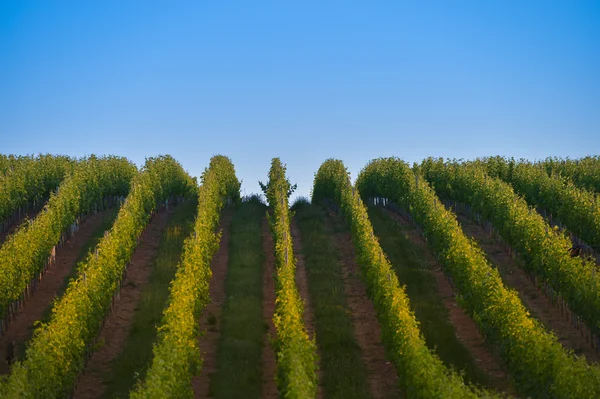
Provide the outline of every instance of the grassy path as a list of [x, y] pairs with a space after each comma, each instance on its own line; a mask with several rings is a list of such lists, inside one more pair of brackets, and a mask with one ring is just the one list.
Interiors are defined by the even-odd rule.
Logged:
[[332, 231], [326, 226], [325, 213], [319, 208], [312, 205], [301, 205], [296, 210], [296, 222], [300, 232], [305, 265], [307, 273], [308, 286], [314, 317], [314, 321], [322, 371], [322, 377], [320, 383], [323, 387], [323, 395], [327, 398], [371, 398], [367, 376], [367, 370], [362, 358], [361, 349], [356, 340], [351, 311], [347, 303], [342, 268], [336, 247], [332, 239]]
[[260, 398], [262, 390], [262, 358], [264, 339], [267, 328], [263, 315], [263, 266], [265, 259], [263, 248], [262, 225], [266, 210], [266, 206], [258, 202], [251, 201], [239, 204], [233, 216], [230, 228], [229, 243], [229, 257], [225, 282], [226, 297], [222, 308], [220, 324], [220, 333], [216, 358], [216, 370], [210, 381], [210, 397], [219, 398]]

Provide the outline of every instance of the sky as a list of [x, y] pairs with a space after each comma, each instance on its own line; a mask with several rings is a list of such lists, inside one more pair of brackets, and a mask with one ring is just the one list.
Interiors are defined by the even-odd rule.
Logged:
[[93, 153], [123, 155], [141, 167], [146, 157], [170, 153], [191, 174], [198, 177], [215, 153], [231, 157], [245, 194], [260, 192], [258, 181], [266, 181], [272, 157], [278, 157], [287, 164], [290, 181], [298, 184], [296, 195], [310, 196], [314, 174], [327, 158], [342, 159], [354, 177], [373, 157], [396, 156], [413, 163], [429, 156], [472, 159], [479, 156], [502, 155], [535, 160], [549, 156], [576, 157], [600, 154], [600, 1], [453, 1], [282, 1], [274, 2], [132, 1], [0, 1], [0, 154], [58, 153], [79, 157]]

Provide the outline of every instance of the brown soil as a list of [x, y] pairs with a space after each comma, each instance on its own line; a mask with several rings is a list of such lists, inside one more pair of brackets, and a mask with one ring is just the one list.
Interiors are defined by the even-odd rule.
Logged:
[[[34, 322], [41, 319], [45, 312], [52, 303], [53, 298], [57, 297], [65, 279], [69, 275], [87, 242], [101, 223], [107, 211], [104, 211], [88, 217], [84, 220], [76, 234], [61, 247], [56, 249], [56, 255], [55, 262], [47, 270], [43, 278], [39, 283], [35, 292], [25, 304], [22, 309], [8, 326], [7, 330], [0, 340], [0, 374], [6, 374], [9, 370], [7, 365], [4, 361], [7, 345], [14, 340], [17, 348], [30, 339], [33, 333], [33, 326]], [[18, 353], [14, 353], [17, 358]]]
[[[296, 285], [300, 295], [304, 303], [304, 322], [310, 338], [314, 340], [315, 332], [315, 326], [314, 317], [309, 294], [308, 285], [307, 273], [306, 269], [300, 232], [296, 222], [293, 218], [290, 224], [290, 229], [294, 254], [296, 259]], [[323, 388], [321, 383], [322, 379], [322, 373], [321, 369], [317, 369], [317, 375], [318, 381], [317, 398], [323, 398]]]
[[453, 326], [457, 337], [470, 352], [483, 372], [494, 381], [498, 381], [500, 386], [514, 394], [513, 389], [509, 383], [506, 369], [503, 366], [497, 355], [492, 352], [479, 331], [475, 322], [463, 310], [456, 301], [456, 294], [446, 278], [439, 264], [423, 240], [417, 233], [416, 229], [403, 218], [399, 215], [388, 210], [385, 211], [396, 221], [403, 226], [412, 244], [421, 249], [429, 266], [428, 269], [435, 278], [439, 294], [442, 300], [444, 305], [448, 311], [449, 319]]
[[143, 290], [152, 270], [152, 264], [157, 254], [161, 237], [170, 217], [174, 211], [172, 207], [168, 211], [161, 211], [154, 215], [143, 233], [130, 261], [120, 294], [120, 299], [116, 301], [112, 311], [106, 316], [105, 323], [98, 336], [98, 342], [103, 345], [92, 354], [77, 382], [74, 394], [74, 398], [100, 398], [106, 391], [106, 380], [110, 374], [113, 360], [121, 353], [124, 348], [132, 326], [136, 310], [141, 299]]
[[225, 281], [227, 273], [230, 235], [229, 231], [233, 214], [232, 210], [225, 210], [220, 222], [220, 228], [222, 232], [219, 249], [213, 258], [211, 264], [212, 275], [209, 288], [209, 294], [211, 301], [205, 308], [199, 320], [200, 331], [204, 333], [199, 340], [199, 344], [202, 360], [202, 368], [200, 374], [192, 379], [192, 386], [195, 398], [210, 398], [210, 382], [212, 375], [216, 372], [217, 360], [216, 358], [220, 333], [222, 305], [224, 304], [226, 298], [225, 287]]
[[367, 377], [370, 391], [374, 399], [387, 398], [398, 398], [398, 377], [393, 364], [386, 357], [385, 349], [381, 340], [381, 330], [373, 304], [369, 299], [364, 285], [360, 276], [360, 271], [355, 261], [356, 257], [350, 234], [346, 233], [334, 233], [333, 237], [336, 248], [340, 257], [340, 261], [344, 283], [344, 289], [348, 305], [350, 309], [354, 327], [354, 333], [362, 353], [362, 359], [367, 369]]
[[466, 235], [476, 240], [478, 244], [485, 252], [488, 258], [498, 269], [505, 285], [509, 288], [516, 290], [522, 302], [535, 318], [539, 320], [545, 327], [553, 331], [558, 337], [564, 348], [573, 349], [576, 354], [583, 354], [589, 360], [600, 363], [600, 357], [576, 328], [546, 299], [544, 295], [528, 277], [527, 275], [509, 255], [504, 249], [503, 245], [490, 238], [489, 234], [481, 227], [462, 213], [458, 213], [457, 218]]
[[265, 254], [265, 262], [263, 268], [263, 317], [268, 327], [268, 331], [265, 335], [262, 357], [262, 369], [263, 373], [262, 390], [261, 398], [278, 398], [278, 393], [275, 379], [277, 370], [275, 353], [269, 341], [276, 339], [276, 330], [273, 322], [273, 318], [275, 307], [275, 279], [274, 281], [275, 267], [274, 244], [268, 223], [265, 217], [262, 224], [263, 249]]

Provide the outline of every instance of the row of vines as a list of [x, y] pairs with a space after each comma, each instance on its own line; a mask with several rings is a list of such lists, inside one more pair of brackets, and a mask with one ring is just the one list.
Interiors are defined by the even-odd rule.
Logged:
[[597, 193], [576, 187], [570, 179], [554, 176], [550, 176], [540, 167], [525, 161], [516, 162], [499, 157], [493, 157], [476, 161], [473, 165], [481, 165], [490, 176], [499, 178], [512, 185], [515, 191], [526, 199], [529, 204], [547, 212], [555, 217], [573, 233], [588, 244], [595, 248], [600, 248], [600, 200]]
[[286, 170], [278, 158], [273, 158], [269, 174], [269, 180], [266, 186], [266, 196], [272, 211], [269, 220], [275, 245], [276, 287], [276, 297], [275, 312], [273, 320], [277, 333], [276, 347], [275, 349], [277, 365], [277, 384], [281, 397], [290, 398], [314, 398], [317, 391], [316, 365], [317, 361], [316, 342], [309, 338], [303, 318], [304, 305], [295, 283], [295, 277], [296, 265], [293, 253], [290, 229], [290, 213], [288, 205], [288, 194], [291, 190], [291, 186], [285, 175]]
[[140, 382], [131, 394], [131, 398], [173, 398], [192, 397], [191, 379], [200, 371], [201, 363], [198, 341], [199, 335], [198, 320], [201, 312], [209, 300], [209, 284], [211, 276], [210, 262], [219, 245], [220, 233], [216, 233], [222, 209], [227, 201], [239, 201], [240, 183], [236, 177], [234, 167], [230, 160], [223, 156], [216, 156], [211, 159], [210, 165], [201, 176], [201, 185], [198, 191], [198, 209], [194, 232], [185, 240], [183, 252], [175, 278], [171, 284], [169, 304], [164, 313], [162, 323], [158, 330], [158, 340], [153, 349], [154, 356], [144, 382]]

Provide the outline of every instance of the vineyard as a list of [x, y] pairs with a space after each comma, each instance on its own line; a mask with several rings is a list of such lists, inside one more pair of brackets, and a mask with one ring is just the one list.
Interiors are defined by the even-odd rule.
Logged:
[[266, 166], [262, 193], [244, 196], [232, 159], [216, 154], [200, 176], [193, 178], [173, 156], [149, 157], [140, 169], [123, 157], [0, 156], [0, 398], [354, 398], [600, 398], [600, 156], [573, 160], [553, 158], [535, 162], [495, 157], [467, 161], [429, 158], [412, 166], [398, 158], [373, 159], [352, 179], [342, 160], [327, 159], [316, 172], [310, 198], [292, 198], [296, 187], [279, 157]]

